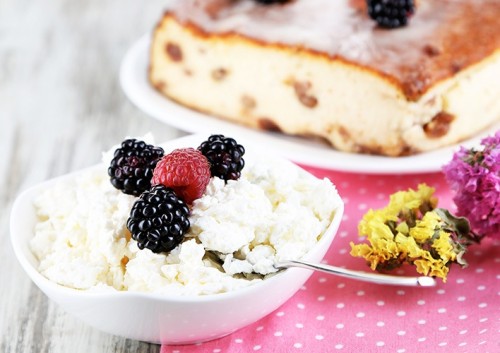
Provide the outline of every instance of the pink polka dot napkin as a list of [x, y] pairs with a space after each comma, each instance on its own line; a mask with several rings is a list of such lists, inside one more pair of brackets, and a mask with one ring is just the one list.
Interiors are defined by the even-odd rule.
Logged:
[[[446, 284], [439, 280], [435, 288], [420, 288], [376, 285], [316, 272], [299, 292], [281, 307], [263, 319], [226, 337], [195, 345], [173, 346], [162, 346], [161, 353], [205, 353], [274, 352], [278, 353], [301, 352], [379, 352], [410, 353], [416, 352], [493, 353], [500, 352], [500, 241], [484, 240], [480, 245], [472, 246], [466, 256], [469, 266], [463, 269], [458, 266], [452, 267]], [[336, 185], [346, 205], [344, 218], [336, 238], [325, 258], [326, 263], [358, 270], [370, 271], [363, 259], [351, 257], [349, 241], [358, 242], [357, 225], [367, 209], [385, 207], [391, 193], [417, 187], [420, 182], [436, 188], [436, 194], [439, 198], [439, 206], [453, 209], [452, 196], [442, 174], [396, 175], [368, 175], [344, 173], [305, 167], [309, 171], [319, 177], [327, 177]], [[401, 275], [415, 275], [414, 268], [406, 267], [395, 272]]]

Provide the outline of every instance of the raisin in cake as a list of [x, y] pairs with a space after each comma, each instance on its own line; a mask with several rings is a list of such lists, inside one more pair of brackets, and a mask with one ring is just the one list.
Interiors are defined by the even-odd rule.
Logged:
[[500, 121], [500, 0], [421, 0], [408, 25], [397, 29], [383, 29], [368, 17], [364, 1], [346, 0], [296, 0], [282, 4], [264, 5], [252, 0], [173, 0], [155, 30], [152, 41], [149, 79], [153, 86], [164, 95], [181, 104], [217, 117], [260, 129], [279, 131], [286, 134], [320, 138], [341, 151], [398, 156], [428, 151], [462, 141]]

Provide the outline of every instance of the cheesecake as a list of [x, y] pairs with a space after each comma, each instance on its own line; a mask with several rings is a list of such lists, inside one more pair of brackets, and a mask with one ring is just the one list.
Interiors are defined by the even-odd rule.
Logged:
[[458, 143], [490, 128], [500, 122], [500, 0], [421, 0], [406, 26], [394, 29], [382, 28], [368, 16], [365, 2], [357, 0], [297, 0], [267, 5], [251, 0], [173, 0], [168, 3], [167, 8], [154, 30], [150, 49], [149, 80], [152, 86], [167, 98], [192, 109], [207, 113], [207, 119], [222, 119], [253, 128], [323, 141], [340, 151], [391, 156], [413, 155]]

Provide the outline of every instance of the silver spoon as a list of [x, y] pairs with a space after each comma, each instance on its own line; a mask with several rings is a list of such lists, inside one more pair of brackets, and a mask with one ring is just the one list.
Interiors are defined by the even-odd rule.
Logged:
[[426, 276], [414, 277], [396, 276], [351, 270], [329, 265], [312, 263], [301, 261], [283, 261], [275, 263], [275, 268], [283, 268], [296, 267], [314, 270], [363, 281], [380, 284], [384, 284], [406, 286], [410, 286], [431, 287], [436, 285], [436, 282], [434, 278]]

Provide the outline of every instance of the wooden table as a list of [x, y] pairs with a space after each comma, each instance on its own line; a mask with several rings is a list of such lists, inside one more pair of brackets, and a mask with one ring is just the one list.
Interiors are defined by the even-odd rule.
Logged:
[[0, 240], [0, 353], [50, 352], [54, 353], [123, 352], [159, 352], [159, 346], [124, 339], [97, 331], [67, 314], [48, 299], [29, 279], [15, 259], [9, 239], [9, 217], [11, 205], [20, 191], [46, 179], [98, 163], [102, 151], [119, 142], [126, 136], [139, 136], [150, 131], [154, 133], [157, 141], [162, 142], [184, 134], [145, 115], [129, 102], [120, 88], [118, 74], [121, 61], [128, 48], [142, 35], [151, 29], [162, 13], [165, 1], [157, 0], [141, 1], [135, 0], [62, 0], [38, 1], [0, 0]]

